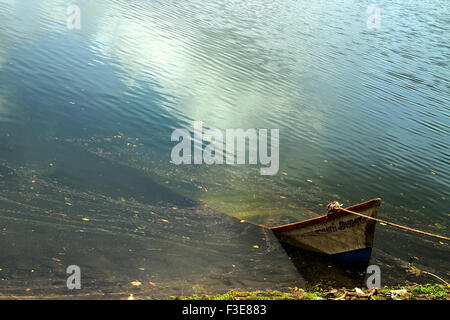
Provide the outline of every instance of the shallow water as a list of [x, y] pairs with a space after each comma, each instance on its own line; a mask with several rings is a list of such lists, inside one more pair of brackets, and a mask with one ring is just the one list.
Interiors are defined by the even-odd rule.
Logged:
[[[217, 293], [233, 288], [257, 289], [294, 287], [323, 280], [346, 284], [352, 280], [362, 282], [345, 268], [307, 256], [290, 258], [271, 234], [228, 215], [271, 226], [312, 217], [312, 212], [323, 213], [327, 203], [336, 200], [347, 205], [378, 197], [384, 199], [379, 218], [448, 236], [449, 159], [449, 17], [447, 1], [381, 1], [381, 29], [369, 30], [366, 25], [368, 2], [255, 1], [78, 1], [82, 16], [80, 31], [66, 28], [66, 1], [0, 1], [0, 278], [0, 295], [117, 297], [133, 292], [145, 296], [162, 297], [199, 292]], [[171, 134], [175, 128], [193, 129], [194, 120], [202, 120], [205, 128], [280, 128], [280, 170], [276, 176], [261, 176], [257, 165], [176, 166], [170, 162]], [[386, 284], [400, 279], [433, 281], [404, 272], [410, 256], [418, 257], [417, 266], [448, 279], [449, 244], [377, 225], [372, 263], [382, 265], [382, 279]], [[84, 290], [74, 293], [65, 289], [65, 267], [75, 263], [82, 268]], [[129, 283], [139, 279], [144, 285], [135, 288]]]

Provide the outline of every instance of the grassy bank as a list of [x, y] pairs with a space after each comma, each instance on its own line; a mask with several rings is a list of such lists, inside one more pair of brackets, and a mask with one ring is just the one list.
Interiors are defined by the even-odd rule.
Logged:
[[185, 300], [325, 300], [329, 299], [342, 300], [435, 300], [449, 300], [449, 291], [450, 287], [438, 284], [427, 284], [425, 285], [419, 285], [397, 286], [385, 287], [378, 290], [361, 290], [341, 288], [340, 289], [328, 288], [317, 286], [306, 291], [298, 288], [289, 288], [286, 292], [276, 291], [256, 291], [252, 292], [238, 291], [230, 291], [224, 294], [212, 296], [204, 295], [195, 295], [187, 297], [177, 297], [174, 299]]

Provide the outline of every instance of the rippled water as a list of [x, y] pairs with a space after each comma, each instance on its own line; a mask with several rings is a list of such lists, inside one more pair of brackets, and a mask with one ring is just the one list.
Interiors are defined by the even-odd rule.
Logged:
[[[215, 1], [76, 1], [81, 10], [81, 30], [71, 30], [66, 27], [67, 1], [24, 1], [0, 0], [0, 278], [0, 295], [65, 295], [65, 266], [78, 263], [85, 274], [85, 295], [113, 297], [136, 290], [143, 295], [162, 297], [199, 292], [222, 292], [231, 288], [282, 288], [321, 280], [329, 274], [326, 262], [324, 272], [315, 276], [291, 261], [272, 235], [227, 215], [273, 225], [311, 217], [310, 211], [321, 213], [328, 202], [336, 200], [348, 205], [379, 196], [384, 199], [379, 214], [380, 218], [448, 236], [449, 160], [449, 7], [447, 1], [380, 1], [381, 29], [370, 29], [366, 26], [368, 1]], [[206, 128], [280, 128], [280, 171], [276, 176], [260, 176], [258, 166], [176, 166], [170, 162], [171, 134], [176, 127], [192, 130], [194, 120], [201, 120]], [[399, 279], [419, 280], [403, 270], [410, 256], [417, 256], [419, 267], [448, 278], [448, 244], [377, 225], [372, 263], [381, 264], [385, 283]], [[130, 281], [140, 280], [143, 286], [132, 289]], [[337, 270], [335, 280], [343, 278]]]

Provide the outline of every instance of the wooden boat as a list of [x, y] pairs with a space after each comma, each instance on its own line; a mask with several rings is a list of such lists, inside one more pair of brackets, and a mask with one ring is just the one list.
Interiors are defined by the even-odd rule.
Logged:
[[[338, 210], [332, 213], [315, 218], [290, 224], [270, 228], [281, 242], [304, 249], [335, 256], [341, 259], [346, 260], [351, 262], [362, 263], [369, 261], [371, 254], [373, 243], [376, 222], [372, 220], [340, 210]], [[382, 200], [378, 198], [346, 208], [348, 210], [375, 218], [377, 217], [378, 208], [381, 204]]]

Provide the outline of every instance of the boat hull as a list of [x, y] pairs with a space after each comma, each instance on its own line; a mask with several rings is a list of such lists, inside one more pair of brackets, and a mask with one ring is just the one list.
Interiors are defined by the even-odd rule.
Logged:
[[[370, 259], [373, 243], [376, 222], [372, 220], [343, 211], [338, 211], [330, 215], [326, 215], [304, 221], [277, 227], [270, 228], [280, 241], [284, 242], [292, 246], [325, 254], [335, 256], [341, 259], [353, 262], [366, 262]], [[348, 208], [346, 209], [375, 218], [377, 217], [378, 208], [381, 204], [381, 199], [374, 199]]]

